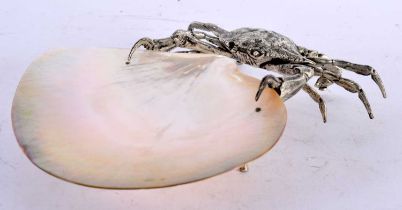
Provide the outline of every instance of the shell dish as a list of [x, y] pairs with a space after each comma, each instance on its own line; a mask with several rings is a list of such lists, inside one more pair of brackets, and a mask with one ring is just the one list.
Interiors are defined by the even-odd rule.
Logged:
[[70, 49], [52, 51], [40, 57], [30, 65], [20, 82], [13, 101], [12, 118], [15, 135], [24, 152], [35, 165], [52, 175], [74, 183], [94, 187], [128, 189], [163, 187], [187, 183], [207, 178], [236, 168], [264, 154], [277, 142], [285, 126], [286, 120], [286, 110], [281, 100], [275, 92], [269, 89], [265, 90], [260, 100], [255, 102], [254, 97], [260, 81], [240, 72], [234, 60], [215, 55], [167, 53], [140, 51], [135, 54], [133, 62], [129, 65], [124, 64], [128, 49]]

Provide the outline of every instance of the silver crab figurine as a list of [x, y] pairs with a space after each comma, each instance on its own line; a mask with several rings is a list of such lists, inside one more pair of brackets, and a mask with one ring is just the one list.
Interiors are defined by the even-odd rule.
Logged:
[[188, 30], [177, 30], [169, 38], [157, 39], [143, 38], [137, 41], [131, 49], [126, 64], [129, 64], [133, 54], [141, 46], [148, 50], [161, 51], [168, 52], [178, 47], [190, 50], [185, 52], [200, 53], [205, 53], [221, 55], [234, 59], [238, 62], [267, 70], [272, 70], [284, 76], [282, 77], [276, 77], [272, 75], [268, 75], [263, 78], [258, 89], [255, 99], [258, 100], [265, 87], [273, 88], [284, 101], [296, 94], [301, 89], [307, 93], [314, 101], [318, 103], [324, 122], [327, 120], [326, 107], [324, 101], [321, 97], [307, 82], [314, 76], [318, 77], [315, 86], [320, 90], [324, 90], [329, 86], [334, 83], [342, 87], [346, 90], [352, 93], [357, 93], [359, 98], [363, 103], [371, 119], [374, 117], [369, 103], [363, 90], [359, 84], [352, 80], [342, 77], [342, 69], [351, 71], [361, 75], [370, 76], [379, 87], [384, 98], [386, 98], [386, 92], [379, 74], [370, 66], [357, 64], [342, 60], [333, 59], [326, 55], [317, 51], [305, 48], [296, 44], [289, 38], [273, 31], [255, 28], [240, 28], [232, 31], [228, 31], [214, 24], [198, 22], [193, 22], [189, 25]]

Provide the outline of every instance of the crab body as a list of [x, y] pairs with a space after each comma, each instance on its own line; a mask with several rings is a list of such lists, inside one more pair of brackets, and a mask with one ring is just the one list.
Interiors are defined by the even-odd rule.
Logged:
[[332, 59], [323, 53], [300, 46], [287, 37], [273, 31], [255, 28], [240, 28], [232, 31], [228, 31], [214, 24], [198, 22], [194, 22], [189, 25], [188, 30], [177, 30], [170, 37], [162, 39], [157, 39], [143, 38], [137, 41], [132, 48], [126, 63], [129, 64], [135, 50], [142, 46], [149, 50], [160, 51], [170, 51], [177, 47], [190, 49], [186, 52], [206, 53], [222, 55], [235, 59], [237, 62], [268, 70], [271, 70], [283, 75], [282, 77], [276, 77], [272, 75], [268, 75], [263, 78], [258, 89], [255, 99], [258, 100], [263, 90], [267, 87], [274, 89], [284, 101], [290, 98], [301, 90], [307, 93], [318, 105], [325, 123], [327, 118], [326, 107], [324, 101], [315, 89], [308, 85], [308, 81], [314, 76], [318, 76], [315, 86], [320, 90], [325, 90], [329, 85], [336, 84], [353, 93], [357, 93], [359, 98], [363, 103], [371, 119], [374, 117], [370, 105], [364, 92], [360, 85], [352, 80], [342, 77], [342, 70], [348, 70], [361, 75], [370, 76], [379, 87], [384, 98], [386, 97], [386, 92], [379, 74], [370, 66], [357, 64], [342, 60], [336, 59]]
[[287, 37], [272, 31], [268, 31], [263, 29], [245, 28], [241, 28], [236, 30], [222, 34], [219, 38], [220, 41], [225, 44], [226, 49], [232, 53], [233, 57], [240, 62], [243, 63], [263, 68], [267, 65], [274, 65], [290, 63], [309, 63], [299, 52], [295, 43]]

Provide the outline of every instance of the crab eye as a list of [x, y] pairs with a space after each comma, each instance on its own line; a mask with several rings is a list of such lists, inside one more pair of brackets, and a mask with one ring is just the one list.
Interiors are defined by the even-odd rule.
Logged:
[[236, 44], [232, 41], [229, 41], [231, 42], [227, 42], [229, 43], [227, 44], [229, 48], [229, 49], [233, 49], [235, 45]]
[[257, 58], [258, 57], [262, 56], [263, 54], [263, 53], [257, 50], [251, 50], [250, 53], [250, 55]]

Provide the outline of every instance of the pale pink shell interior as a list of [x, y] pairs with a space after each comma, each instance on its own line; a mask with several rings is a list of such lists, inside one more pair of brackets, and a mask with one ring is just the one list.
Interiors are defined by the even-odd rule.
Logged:
[[[231, 170], [260, 156], [269, 150], [278, 140], [285, 126], [286, 120], [286, 110], [281, 100], [273, 90], [266, 89], [258, 103], [254, 99], [259, 81], [240, 72], [233, 60], [219, 56], [194, 54], [180, 54], [149, 52], [139, 52], [134, 55], [134, 61], [128, 66], [124, 64], [128, 49], [71, 49], [53, 51], [42, 56], [31, 64], [21, 80], [14, 99], [12, 111], [13, 126], [18, 142], [32, 162], [45, 171], [60, 178], [83, 185], [106, 188], [149, 188], [171, 186], [201, 180]], [[261, 112], [256, 112], [257, 107], [261, 108]]]

